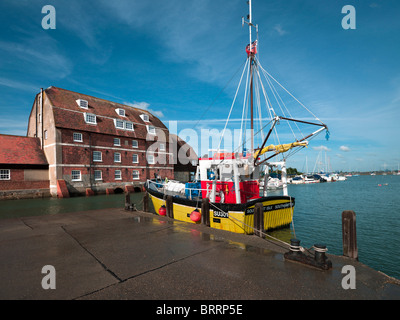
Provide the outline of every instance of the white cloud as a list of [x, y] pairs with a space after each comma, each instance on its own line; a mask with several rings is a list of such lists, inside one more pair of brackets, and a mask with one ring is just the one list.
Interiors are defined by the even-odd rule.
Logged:
[[284, 30], [280, 24], [278, 24], [274, 26], [274, 30], [281, 36], [285, 35], [286, 33], [287, 35], [287, 31]]
[[340, 148], [339, 148], [341, 151], [348, 152], [351, 150], [349, 147], [345, 146], [340, 146]]
[[19, 66], [23, 65], [25, 70], [26, 71], [32, 68], [36, 75], [41, 74], [47, 77], [51, 76], [60, 79], [67, 77], [72, 71], [73, 66], [70, 60], [65, 56], [61, 52], [58, 48], [59, 46], [56, 40], [42, 33], [38, 35], [38, 34], [32, 32], [26, 36], [30, 37], [19, 42], [14, 42], [0, 41], [0, 52], [3, 58]]
[[31, 92], [35, 92], [39, 90], [39, 87], [33, 84], [23, 82], [19, 81], [16, 81], [9, 79], [1, 77], [0, 78], [0, 86], [4, 86], [15, 89], [25, 91]]
[[319, 151], [323, 150], [324, 151], [328, 151], [332, 150], [330, 149], [325, 146], [321, 146], [323, 145], [317, 147], [313, 147], [313, 150]]
[[149, 110], [150, 104], [146, 102], [138, 102], [134, 101], [133, 103], [127, 102], [122, 103], [124, 104], [131, 107], [140, 109], [145, 110], [151, 113], [157, 117], [159, 118], [164, 117], [164, 115], [162, 111], [159, 111], [150, 109]]

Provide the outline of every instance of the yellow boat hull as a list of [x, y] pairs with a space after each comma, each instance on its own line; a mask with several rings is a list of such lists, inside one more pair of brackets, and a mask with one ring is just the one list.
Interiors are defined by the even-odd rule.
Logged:
[[[269, 197], [261, 198], [260, 201], [253, 202], [242, 210], [226, 210], [218, 209], [211, 204], [209, 212], [210, 218], [210, 227], [237, 233], [250, 234], [254, 234], [254, 208], [256, 202], [262, 202], [264, 209], [264, 230], [271, 230], [289, 226], [292, 221], [294, 206], [294, 198], [286, 197]], [[191, 220], [190, 215], [193, 210], [198, 209], [201, 213], [201, 201], [193, 205], [180, 203], [173, 201], [172, 209], [174, 219], [190, 223], [196, 223]], [[167, 203], [162, 197], [149, 193], [150, 198], [154, 207], [156, 214], [159, 214], [159, 209]], [[224, 207], [230, 207], [226, 203]], [[237, 205], [232, 206], [237, 208]]]

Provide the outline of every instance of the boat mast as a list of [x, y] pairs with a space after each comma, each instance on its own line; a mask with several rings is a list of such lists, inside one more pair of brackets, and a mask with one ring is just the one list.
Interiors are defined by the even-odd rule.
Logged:
[[249, 53], [250, 65], [250, 95], [251, 117], [251, 148], [250, 153], [253, 154], [254, 150], [254, 126], [253, 105], [253, 79], [254, 77], [253, 72], [254, 56], [252, 52], [252, 34], [251, 30], [252, 26], [252, 2], [253, 1], [249, 0], [248, 5], [249, 3], [249, 47], [250, 55]]
[[258, 31], [258, 25], [254, 25], [252, 21], [252, 1], [250, 0], [248, 1], [249, 9], [249, 13], [248, 17], [249, 21], [245, 21], [242, 16], [242, 26], [245, 22], [249, 27], [249, 40], [248, 51], [246, 47], [248, 55], [250, 70], [250, 99], [251, 117], [250, 115], [251, 121], [251, 149], [250, 151], [252, 155], [254, 152], [254, 116], [253, 109], [254, 111], [253, 104], [253, 88], [255, 61], [255, 55], [257, 52], [257, 43], [252, 41], [252, 26]]

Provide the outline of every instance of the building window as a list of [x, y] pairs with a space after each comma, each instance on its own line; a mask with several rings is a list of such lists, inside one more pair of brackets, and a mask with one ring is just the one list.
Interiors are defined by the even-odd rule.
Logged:
[[135, 163], [139, 163], [138, 156], [137, 154], [133, 154], [132, 158], [132, 162]]
[[124, 129], [124, 121], [122, 120], [114, 119], [115, 127], [118, 129]]
[[139, 170], [133, 170], [133, 180], [138, 180], [140, 178], [139, 175]]
[[74, 181], [81, 181], [81, 171], [76, 170], [72, 170], [71, 175], [71, 180]]
[[125, 122], [125, 129], [127, 130], [134, 131], [134, 127], [132, 122], [126, 121]]
[[120, 143], [120, 139], [118, 138], [114, 138], [113, 141], [114, 141], [114, 145], [116, 146], [120, 146], [121, 144]]
[[121, 116], [125, 117], [126, 116], [125, 111], [124, 109], [118, 108], [117, 107], [116, 111], [119, 116]]
[[148, 164], [155, 164], [154, 155], [149, 155], [147, 156]]
[[94, 114], [88, 113], [84, 113], [85, 118], [85, 122], [89, 124], [97, 124], [96, 119], [96, 115]]
[[156, 132], [155, 127], [150, 125], [146, 125], [147, 130], [149, 134], [156, 134]]
[[76, 101], [79, 107], [81, 108], [88, 109], [88, 101], [81, 99], [77, 99]]
[[160, 143], [159, 148], [160, 151], [165, 151], [166, 149], [165, 148], [165, 144], [164, 143]]
[[149, 116], [146, 114], [141, 114], [140, 116], [143, 121], [148, 122], [149, 122]]
[[0, 169], [0, 180], [10, 180], [10, 170], [8, 169]]
[[114, 153], [114, 162], [121, 162], [121, 154], [119, 153]]
[[73, 141], [78, 142], [83, 142], [82, 134], [80, 133], [73, 133]]
[[44, 139], [47, 140], [48, 136], [48, 131], [46, 130], [44, 130]]
[[122, 170], [115, 170], [115, 180], [122, 180], [121, 171]]
[[132, 147], [134, 148], [138, 148], [138, 141], [136, 140], [132, 140]]
[[102, 171], [100, 170], [95, 170], [94, 173], [94, 179], [97, 181], [102, 180]]
[[101, 162], [102, 160], [102, 152], [98, 151], [93, 151], [93, 161], [97, 162]]

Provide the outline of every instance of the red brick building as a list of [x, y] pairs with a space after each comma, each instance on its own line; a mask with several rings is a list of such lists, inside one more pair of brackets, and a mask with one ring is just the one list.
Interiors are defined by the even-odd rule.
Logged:
[[174, 179], [173, 146], [169, 144], [169, 132], [163, 123], [156, 117], [147, 111], [55, 87], [50, 87], [37, 94], [32, 109], [29, 119], [27, 135], [31, 137], [36, 137], [44, 151], [49, 167], [50, 192], [54, 196], [67, 196], [67, 194], [100, 193], [119, 191], [141, 187], [144, 182], [156, 174], [163, 178]]
[[40, 147], [40, 142], [38, 138], [25, 137], [8, 135], [0, 135], [0, 199], [15, 198], [25, 198], [49, 196], [49, 185], [48, 170], [49, 166], [44, 153]]

